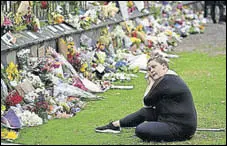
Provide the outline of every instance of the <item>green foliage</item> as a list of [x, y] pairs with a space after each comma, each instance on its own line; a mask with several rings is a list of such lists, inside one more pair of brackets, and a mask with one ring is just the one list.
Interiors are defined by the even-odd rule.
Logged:
[[[98, 126], [101, 126], [115, 120], [117, 120], [131, 113], [136, 111], [142, 107], [142, 100], [146, 85], [146, 82], [144, 78], [145, 74], [137, 73], [138, 77], [130, 82], [124, 82], [120, 85], [134, 85], [134, 90], [109, 90], [100, 96], [106, 97], [102, 100], [89, 102], [85, 108], [74, 117], [69, 119], [61, 119], [51, 120], [46, 124], [36, 127], [31, 127], [22, 129], [16, 143], [29, 144], [56, 144], [73, 145], [77, 144], [108, 145], [108, 144], [117, 145], [121, 144], [124, 145], [161, 145], [165, 144], [178, 145], [184, 144], [185, 145], [201, 145], [205, 144], [212, 145], [226, 144], [226, 132], [207, 132], [197, 131], [193, 138], [190, 140], [179, 142], [170, 142], [166, 143], [152, 142], [149, 143], [143, 142], [138, 138], [134, 136], [135, 129], [123, 129], [120, 134], [111, 134], [95, 133], [94, 129]], [[185, 80], [192, 92], [198, 116], [198, 128], [226, 128], [226, 55], [212, 56], [208, 56], [207, 54], [195, 53], [182, 53], [177, 55], [181, 57], [176, 59], [171, 59], [172, 62], [169, 67], [174, 70]]]
[[153, 15], [155, 19], [159, 19], [157, 18], [161, 17], [161, 7], [153, 6], [151, 8], [150, 6], [150, 11]]

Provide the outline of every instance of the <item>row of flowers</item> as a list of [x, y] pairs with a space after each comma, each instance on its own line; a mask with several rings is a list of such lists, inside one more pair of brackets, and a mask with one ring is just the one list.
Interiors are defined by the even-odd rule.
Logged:
[[[40, 125], [54, 118], [68, 118], [76, 115], [86, 104], [86, 100], [97, 100], [102, 98], [93, 93], [108, 91], [115, 80], [130, 80], [137, 76], [133, 75], [141, 69], [146, 70], [146, 63], [147, 59], [154, 51], [163, 53], [167, 58], [172, 56], [162, 52], [170, 50], [180, 42], [183, 37], [187, 36], [191, 27], [195, 27], [199, 29], [198, 33], [202, 32], [204, 24], [201, 14], [195, 14], [182, 6], [176, 9], [172, 9], [174, 15], [161, 15], [156, 18], [151, 15], [145, 18], [137, 19], [134, 21], [126, 21], [112, 28], [104, 28], [101, 32], [99, 37], [95, 42], [87, 36], [82, 34], [80, 39], [80, 48], [76, 48], [75, 42], [72, 38], [60, 39], [61, 46], [58, 48], [61, 53], [57, 53], [53, 48], [46, 48], [46, 56], [41, 58], [33, 57], [30, 56], [30, 50], [24, 49], [17, 53], [18, 65], [11, 63], [6, 68], [1, 65], [1, 97], [2, 104], [1, 108], [2, 122], [7, 128], [19, 129], [23, 126], [35, 126]], [[162, 14], [172, 13], [167, 9], [171, 9], [169, 4], [153, 3], [154, 7], [161, 10]], [[3, 139], [7, 139], [7, 132], [5, 131]], [[15, 120], [8, 120], [10, 118]]]

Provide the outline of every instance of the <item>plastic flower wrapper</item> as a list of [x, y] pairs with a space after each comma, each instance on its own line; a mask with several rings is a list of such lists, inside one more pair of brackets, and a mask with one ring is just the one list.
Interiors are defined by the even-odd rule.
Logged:
[[80, 79], [79, 77], [75, 77], [74, 76], [72, 85], [81, 89], [85, 91], [89, 91], [88, 90], [84, 85]]
[[132, 69], [138, 66], [141, 70], [146, 70], [147, 63], [148, 59], [148, 56], [146, 54], [143, 54], [135, 56], [130, 56], [127, 58], [129, 66], [129, 69]]
[[64, 96], [73, 96], [78, 97], [82, 100], [97, 100], [101, 98], [91, 93], [85, 91], [81, 89], [65, 83], [62, 83], [56, 86], [54, 86], [54, 96], [57, 96], [59, 94], [64, 94]]
[[129, 81], [133, 78], [136, 77], [137, 77], [137, 76], [133, 74], [129, 74], [125, 73], [121, 72], [123, 73], [106, 73], [103, 77], [104, 80], [115, 82], [113, 81], [126, 81], [124, 80]]
[[6, 98], [8, 95], [8, 90], [7, 86], [2, 78], [1, 79], [1, 103], [5, 103]]
[[94, 93], [100, 93], [104, 92], [99, 85], [94, 82], [91, 81], [86, 78], [81, 78], [81, 80], [84, 85], [88, 90], [89, 92]]

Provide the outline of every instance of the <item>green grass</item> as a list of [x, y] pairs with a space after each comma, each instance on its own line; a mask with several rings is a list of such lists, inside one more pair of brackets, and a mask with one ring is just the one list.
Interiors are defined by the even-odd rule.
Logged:
[[[121, 144], [126, 145], [139, 145], [143, 144], [148, 145], [157, 145], [162, 144], [175, 145], [182, 144], [186, 145], [191, 144], [195, 145], [206, 144], [211, 145], [226, 144], [226, 132], [207, 132], [197, 131], [191, 140], [180, 142], [171, 142], [165, 143], [153, 142], [147, 143], [134, 136], [134, 129], [123, 129], [120, 134], [111, 134], [95, 133], [94, 129], [98, 126], [101, 126], [113, 120], [117, 120], [131, 113], [136, 111], [142, 107], [142, 99], [144, 91], [145, 91], [146, 83], [144, 79], [144, 74], [139, 73], [137, 78], [128, 83], [121, 83], [127, 85], [134, 85], [134, 90], [110, 90], [101, 95], [105, 97], [103, 100], [89, 102], [85, 108], [74, 117], [69, 119], [59, 119], [48, 121], [48, 123], [37, 127], [31, 127], [22, 129], [18, 138], [14, 143], [29, 144], [55, 144], [74, 145], [79, 144], [106, 145], [108, 144], [117, 145]], [[172, 59], [172, 63], [170, 65], [171, 69], [175, 70], [185, 81], [191, 89], [198, 115], [198, 128], [226, 128], [226, 55], [210, 56], [199, 53], [179, 53], [180, 58]]]

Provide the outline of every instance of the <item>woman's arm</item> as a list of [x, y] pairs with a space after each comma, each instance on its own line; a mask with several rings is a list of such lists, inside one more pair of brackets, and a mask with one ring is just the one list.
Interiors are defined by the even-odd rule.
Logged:
[[154, 106], [159, 99], [162, 95], [164, 90], [163, 87], [163, 83], [161, 83], [163, 79], [164, 78], [159, 78], [161, 79], [156, 80], [158, 81], [152, 82], [152, 79], [150, 83], [152, 84], [152, 86], [149, 91], [144, 98], [144, 104], [147, 106]]

